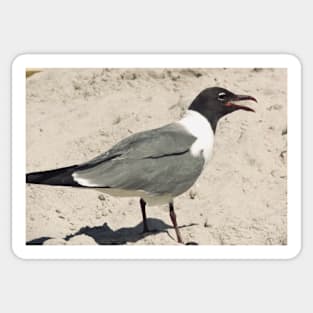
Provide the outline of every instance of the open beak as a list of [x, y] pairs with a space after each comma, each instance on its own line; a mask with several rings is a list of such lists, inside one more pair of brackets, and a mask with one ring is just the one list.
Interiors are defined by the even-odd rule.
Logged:
[[258, 101], [253, 97], [248, 95], [234, 95], [234, 97], [230, 101], [226, 103], [226, 106], [229, 107], [236, 109], [240, 109], [248, 111], [255, 112], [253, 109], [246, 106], [236, 104], [231, 101], [246, 101], [248, 100], [256, 102]]

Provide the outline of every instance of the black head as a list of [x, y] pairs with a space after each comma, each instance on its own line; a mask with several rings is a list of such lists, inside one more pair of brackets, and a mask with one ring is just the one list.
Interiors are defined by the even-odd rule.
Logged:
[[231, 92], [226, 89], [218, 87], [212, 87], [204, 90], [196, 97], [190, 106], [188, 110], [193, 110], [198, 112], [208, 119], [211, 124], [214, 131], [215, 131], [218, 120], [222, 117], [226, 115], [235, 111], [240, 110], [250, 111], [254, 112], [254, 110], [248, 107], [234, 103], [239, 101], [250, 100], [257, 102], [257, 101], [254, 97], [246, 95], [237, 95]]

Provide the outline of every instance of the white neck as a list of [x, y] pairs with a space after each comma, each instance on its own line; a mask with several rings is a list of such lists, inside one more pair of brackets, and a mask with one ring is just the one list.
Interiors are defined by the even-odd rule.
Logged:
[[177, 122], [182, 125], [188, 132], [197, 138], [197, 139], [193, 144], [190, 150], [191, 154], [196, 158], [202, 154], [206, 162], [211, 158], [213, 150], [214, 138], [214, 133], [210, 123], [204, 116], [197, 112], [192, 110], [188, 110], [182, 118], [182, 119]]

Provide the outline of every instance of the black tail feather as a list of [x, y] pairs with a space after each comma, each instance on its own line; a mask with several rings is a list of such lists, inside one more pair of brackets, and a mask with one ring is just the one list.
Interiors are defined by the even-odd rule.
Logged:
[[78, 166], [79, 165], [75, 165], [71, 166], [47, 171], [37, 172], [30, 173], [26, 174], [26, 183], [37, 184], [51, 185], [64, 186], [80, 186], [77, 182], [73, 180], [72, 174]]

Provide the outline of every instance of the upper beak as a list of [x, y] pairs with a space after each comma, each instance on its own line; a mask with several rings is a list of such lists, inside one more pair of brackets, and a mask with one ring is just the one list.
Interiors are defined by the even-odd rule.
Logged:
[[236, 95], [228, 102], [227, 101], [226, 106], [231, 107], [238, 109], [243, 109], [243, 110], [255, 112], [253, 109], [246, 106], [240, 105], [235, 104], [231, 102], [232, 101], [242, 101], [250, 100], [256, 102], [258, 101], [253, 97], [248, 95]]

